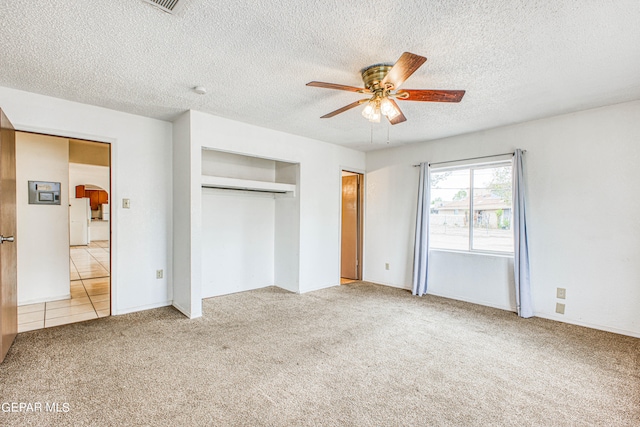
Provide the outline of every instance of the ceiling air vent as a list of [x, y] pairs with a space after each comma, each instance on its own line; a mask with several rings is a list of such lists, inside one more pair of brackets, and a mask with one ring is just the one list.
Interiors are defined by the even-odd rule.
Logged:
[[173, 14], [177, 11], [180, 0], [142, 0], [145, 2], [151, 4], [155, 6], [161, 10], [167, 13]]

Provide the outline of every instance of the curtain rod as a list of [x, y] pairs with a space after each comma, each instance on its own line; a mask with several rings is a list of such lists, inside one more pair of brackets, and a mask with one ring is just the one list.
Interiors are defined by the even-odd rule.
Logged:
[[[513, 155], [516, 153], [514, 152], [507, 152], [509, 153], [504, 153], [484, 156], [474, 157], [454, 160], [439, 162], [428, 163], [429, 166], [433, 165], [437, 165], [457, 162], [471, 160], [476, 160], [480, 159], [496, 157], [508, 155]], [[414, 164], [413, 167], [418, 167], [421, 165], [419, 164]], [[526, 150], [522, 150], [522, 153], [526, 153]]]

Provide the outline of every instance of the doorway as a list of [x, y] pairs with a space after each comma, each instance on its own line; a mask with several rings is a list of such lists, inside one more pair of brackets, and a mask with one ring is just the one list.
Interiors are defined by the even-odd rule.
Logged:
[[341, 213], [341, 284], [362, 280], [362, 250], [363, 246], [362, 242], [363, 234], [363, 182], [364, 176], [360, 173], [342, 170]]
[[[17, 191], [21, 192], [27, 181], [37, 179], [59, 184], [60, 190], [58, 206], [41, 206], [18, 202], [18, 229], [21, 234], [20, 251], [45, 251], [49, 254], [45, 261], [40, 256], [39, 263], [46, 262], [46, 275], [40, 273], [29, 264], [33, 257], [18, 256], [18, 331], [22, 332], [105, 317], [111, 314], [111, 220], [109, 199], [111, 194], [111, 184], [110, 144], [23, 132], [17, 132]], [[38, 227], [47, 227], [45, 233]]]

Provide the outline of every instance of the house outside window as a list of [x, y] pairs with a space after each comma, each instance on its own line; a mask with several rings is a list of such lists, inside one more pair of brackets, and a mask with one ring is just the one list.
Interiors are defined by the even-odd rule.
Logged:
[[513, 253], [512, 204], [512, 161], [502, 161], [486, 164], [480, 164], [434, 169], [431, 173], [430, 245], [431, 249], [438, 249], [494, 253]]

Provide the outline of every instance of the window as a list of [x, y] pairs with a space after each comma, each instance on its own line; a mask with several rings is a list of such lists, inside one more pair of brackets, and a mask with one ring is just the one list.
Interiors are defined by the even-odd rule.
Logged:
[[444, 249], [487, 252], [513, 253], [512, 208], [512, 166], [511, 161], [442, 169], [431, 171], [430, 247], [436, 249]]

